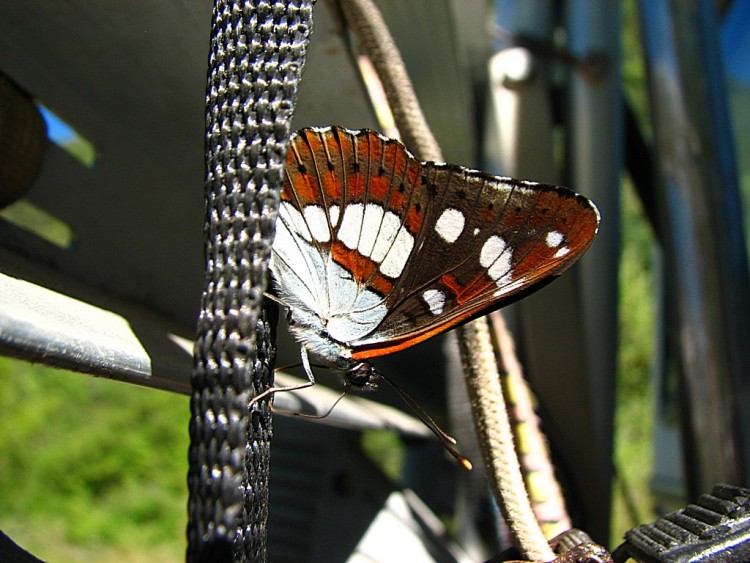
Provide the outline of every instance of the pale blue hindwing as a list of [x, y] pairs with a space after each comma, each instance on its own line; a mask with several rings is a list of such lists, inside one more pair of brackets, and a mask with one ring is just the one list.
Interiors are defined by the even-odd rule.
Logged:
[[359, 286], [346, 270], [334, 262], [330, 254], [312, 243], [312, 233], [318, 229], [314, 226], [310, 228], [301, 213], [290, 202], [281, 202], [276, 237], [270, 266], [274, 276], [280, 299], [290, 307], [294, 324], [290, 327], [305, 346], [318, 355], [335, 363], [341, 357], [350, 357], [350, 352], [346, 344], [362, 338], [375, 331], [387, 313], [387, 309], [381, 297]]

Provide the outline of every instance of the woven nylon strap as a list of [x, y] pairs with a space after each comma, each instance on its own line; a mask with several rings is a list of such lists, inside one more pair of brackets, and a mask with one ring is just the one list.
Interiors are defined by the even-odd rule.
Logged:
[[195, 348], [195, 367], [192, 384], [188, 486], [189, 490], [188, 561], [265, 561], [271, 422], [267, 401], [260, 401], [249, 413], [248, 401], [257, 391], [270, 385], [273, 347], [270, 326], [261, 312], [272, 240], [293, 109], [312, 24], [312, 0], [214, 0], [206, 105], [206, 278]]

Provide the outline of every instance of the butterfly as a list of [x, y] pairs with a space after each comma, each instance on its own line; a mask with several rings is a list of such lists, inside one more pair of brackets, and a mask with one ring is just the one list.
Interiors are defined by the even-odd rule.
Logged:
[[400, 351], [500, 307], [567, 270], [588, 249], [598, 229], [600, 215], [594, 203], [566, 188], [493, 176], [455, 165], [419, 161], [399, 142], [372, 131], [329, 127], [302, 129], [293, 136], [288, 150], [276, 232], [270, 265], [278, 298], [289, 310], [289, 328], [301, 344], [303, 366], [312, 385], [313, 381], [308, 352], [341, 371], [351, 385], [367, 388], [377, 376], [370, 359]]

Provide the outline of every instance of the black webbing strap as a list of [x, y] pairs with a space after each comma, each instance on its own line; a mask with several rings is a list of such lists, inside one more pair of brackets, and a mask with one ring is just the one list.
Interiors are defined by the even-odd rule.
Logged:
[[265, 561], [271, 423], [268, 401], [260, 401], [249, 413], [248, 399], [271, 383], [272, 331], [261, 312], [272, 240], [293, 109], [312, 24], [312, 0], [214, 0], [206, 105], [206, 277], [195, 347], [195, 367], [192, 384], [188, 486], [189, 490], [188, 561]]

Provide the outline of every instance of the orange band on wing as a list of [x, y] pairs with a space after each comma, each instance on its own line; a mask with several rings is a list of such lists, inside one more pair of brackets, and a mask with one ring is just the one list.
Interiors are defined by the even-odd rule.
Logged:
[[357, 250], [348, 249], [343, 243], [336, 241], [331, 246], [331, 254], [335, 262], [340, 265], [349, 272], [358, 284], [367, 285], [368, 288], [376, 290], [383, 297], [393, 289], [393, 282], [381, 274], [378, 269], [378, 264], [369, 258], [365, 257]]

